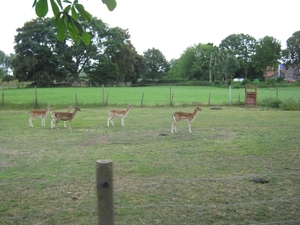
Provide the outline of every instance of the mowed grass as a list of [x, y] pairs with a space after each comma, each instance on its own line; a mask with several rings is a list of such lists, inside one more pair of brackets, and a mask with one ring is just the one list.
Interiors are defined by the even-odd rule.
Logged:
[[[192, 134], [188, 133], [187, 122], [179, 122], [177, 126], [178, 133], [170, 134], [172, 120], [171, 115], [174, 111], [185, 111], [192, 112], [194, 108], [190, 106], [181, 107], [134, 107], [125, 119], [125, 127], [121, 127], [119, 118], [114, 119], [115, 127], [106, 127], [108, 107], [81, 108], [74, 119], [72, 130], [63, 128], [63, 122], [59, 123], [59, 130], [50, 129], [50, 115], [46, 120], [46, 127], [41, 127], [39, 118], [33, 120], [33, 128], [28, 126], [28, 110], [18, 109], [0, 110], [0, 224], [97, 224], [97, 205], [95, 171], [97, 160], [108, 159], [113, 161], [115, 223], [124, 225], [159, 224], [284, 224], [299, 224], [300, 188], [300, 168], [299, 164], [300, 128], [299, 112], [264, 110], [259, 108], [225, 107], [221, 110], [214, 110], [204, 106], [192, 124]], [[260, 178], [270, 182], [263, 184], [251, 181]], [[67, 107], [57, 109], [67, 111]]]
[[[103, 90], [102, 87], [83, 87], [61, 88], [37, 88], [37, 98], [39, 107], [44, 107], [48, 104], [54, 107], [64, 107], [75, 104], [84, 107], [91, 107], [108, 105], [112, 106], [117, 105], [126, 106], [128, 103], [136, 106], [166, 106], [170, 105], [170, 98], [173, 98], [172, 105], [176, 106], [193, 105], [197, 104], [204, 105], [230, 105], [230, 94], [228, 88], [210, 87], [203, 86], [199, 87], [193, 86], [191, 87], [177, 86], [172, 87], [168, 86], [160, 86], [158, 87], [105, 87]], [[7, 89], [2, 91], [1, 107], [29, 108], [34, 106], [36, 96], [34, 87], [29, 89]], [[278, 88], [259, 88], [257, 94], [257, 103], [267, 98], [278, 98], [282, 100], [292, 98], [299, 102], [300, 98], [300, 91], [299, 87], [282, 87]], [[232, 104], [244, 104], [245, 100], [245, 91], [243, 87], [239, 89], [232, 89], [231, 96]], [[254, 89], [249, 89], [249, 91], [254, 91]]]

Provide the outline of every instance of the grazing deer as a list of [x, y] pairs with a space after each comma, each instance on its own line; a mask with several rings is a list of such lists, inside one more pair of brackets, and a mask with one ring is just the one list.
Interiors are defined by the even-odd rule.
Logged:
[[171, 116], [174, 118], [174, 122], [172, 124], [171, 133], [173, 133], [174, 129], [176, 133], [177, 132], [176, 125], [180, 120], [186, 120], [188, 121], [189, 131], [191, 134], [191, 124], [193, 120], [194, 120], [197, 115], [198, 111], [202, 111], [200, 107], [198, 105], [194, 110], [194, 112], [193, 113], [183, 112], [176, 112]]
[[114, 127], [113, 118], [116, 117], [121, 117], [121, 126], [125, 126], [124, 123], [124, 119], [132, 108], [131, 104], [130, 106], [129, 104], [126, 110], [110, 110], [108, 111], [109, 117], [107, 121], [107, 125], [108, 127], [110, 122]]
[[[55, 113], [59, 113], [57, 112], [52, 112], [51, 115], [52, 119], [51, 122], [51, 126], [52, 130], [55, 126], [54, 125], [54, 121], [58, 118], [55, 117]], [[68, 111], [66, 112], [70, 112], [75, 109], [74, 108], [73, 106], [69, 106]], [[66, 121], [64, 121], [64, 126], [66, 129]]]
[[72, 129], [72, 120], [75, 116], [77, 112], [77, 111], [81, 111], [82, 110], [78, 107], [75, 107], [74, 111], [73, 113], [69, 112], [56, 112], [54, 115], [56, 119], [56, 129], [58, 129], [58, 124], [61, 120], [64, 121], [70, 121], [70, 129]]
[[29, 111], [29, 126], [33, 127], [32, 121], [34, 117], [40, 117], [41, 119], [41, 126], [45, 126], [45, 117], [46, 117], [48, 113], [51, 108], [49, 105], [46, 108], [46, 110], [33, 110]]

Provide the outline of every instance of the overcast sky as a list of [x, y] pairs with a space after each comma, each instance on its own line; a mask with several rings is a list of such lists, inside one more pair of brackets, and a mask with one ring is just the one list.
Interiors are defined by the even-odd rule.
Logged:
[[[114, 11], [110, 12], [102, 2], [102, 0], [79, 0], [92, 15], [100, 19], [111, 27], [119, 26], [124, 29], [128, 29], [131, 36], [131, 42], [135, 47], [139, 54], [141, 54], [148, 49], [154, 48], [158, 49], [166, 56], [167, 60], [174, 58], [179, 58], [186, 48], [195, 44], [201, 43], [205, 44], [210, 42], [219, 45], [221, 41], [231, 34], [238, 34], [242, 33], [251, 35], [256, 39], [262, 38], [267, 35], [278, 39], [282, 44], [282, 48], [286, 48], [286, 41], [295, 32], [300, 30], [300, 19], [299, 14], [300, 4], [300, 0], [287, 0], [283, 1], [275, 0], [177, 0], [117, 0], [117, 7]], [[25, 22], [36, 18], [35, 12], [32, 6], [33, 0], [7, 0], [2, 3], [0, 18], [1, 36], [0, 49], [7, 54], [14, 53], [14, 37], [16, 34], [16, 29], [23, 26]]]

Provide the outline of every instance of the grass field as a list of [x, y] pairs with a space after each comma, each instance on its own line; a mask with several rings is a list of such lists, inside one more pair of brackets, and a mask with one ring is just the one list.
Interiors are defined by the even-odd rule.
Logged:
[[[179, 122], [177, 126], [178, 133], [170, 134], [172, 120], [171, 115], [175, 110], [193, 111], [193, 106], [161, 107], [141, 107], [135, 106], [125, 120], [125, 127], [121, 127], [120, 120], [114, 119], [115, 127], [106, 127], [108, 107], [82, 107], [73, 121], [73, 130], [63, 129], [63, 124], [59, 123], [60, 130], [50, 130], [50, 115], [46, 120], [46, 127], [41, 127], [39, 119], [33, 120], [33, 129], [28, 124], [28, 110], [11, 108], [0, 110], [0, 224], [97, 224], [97, 211], [95, 175], [96, 160], [107, 159], [114, 161], [114, 198], [115, 222], [120, 225], [167, 224], [299, 224], [300, 206], [300, 149], [300, 129], [299, 111], [263, 110], [259, 108], [229, 107], [223, 105], [223, 110], [214, 110], [204, 106], [192, 125], [192, 134], [188, 133], [187, 122]], [[263, 185], [252, 181], [259, 178], [267, 180]], [[38, 94], [42, 95], [49, 89], [41, 89]], [[69, 103], [65, 107], [56, 109], [66, 110]]]
[[[158, 87], [105, 87], [103, 90], [101, 87], [55, 88], [37, 88], [37, 97], [39, 106], [44, 107], [48, 104], [54, 107], [65, 107], [76, 104], [83, 107], [99, 107], [107, 104], [111, 106], [118, 105], [125, 106], [129, 104], [136, 106], [161, 106], [166, 106], [170, 105], [170, 92], [173, 97], [173, 105], [178, 106], [199, 104], [204, 105], [230, 105], [230, 96], [228, 88], [208, 87], [204, 86], [198, 87], [195, 86], [191, 87], [175, 86], [171, 88], [167, 86], [160, 86]], [[35, 98], [35, 89], [7, 89], [2, 91], [2, 104], [4, 107], [29, 108], [34, 106]], [[270, 97], [275, 98], [278, 94], [278, 98], [282, 100], [292, 98], [299, 102], [300, 98], [300, 89], [297, 87], [291, 87], [271, 88], [264, 88], [258, 89], [257, 96], [257, 102]], [[232, 89], [232, 104], [243, 104], [245, 101], [245, 90], [242, 88], [238, 89]], [[254, 91], [252, 88], [248, 91]]]

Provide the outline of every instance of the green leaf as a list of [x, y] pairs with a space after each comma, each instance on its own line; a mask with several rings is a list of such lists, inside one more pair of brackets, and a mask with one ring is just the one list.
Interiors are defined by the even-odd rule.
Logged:
[[102, 0], [103, 3], [106, 4], [107, 8], [111, 11], [112, 11], [116, 8], [117, 4], [115, 0]]
[[71, 5], [69, 5], [63, 10], [67, 13], [69, 13], [71, 8]]
[[84, 32], [82, 35], [82, 39], [85, 45], [88, 46], [90, 43], [90, 35], [88, 33]]
[[47, 15], [48, 11], [48, 5], [47, 0], [39, 0], [36, 4], [35, 8], [36, 14], [39, 17], [43, 17]]
[[34, 0], [32, 7], [32, 8], [36, 6], [38, 0]]
[[75, 8], [73, 6], [71, 9], [72, 14], [72, 18], [77, 21], [78, 19], [78, 13], [77, 13]]
[[57, 27], [57, 36], [58, 40], [62, 41], [65, 40], [66, 36], [66, 28], [64, 20], [65, 20], [64, 16], [62, 17], [57, 19], [57, 23], [56, 21]]
[[56, 0], [56, 1], [62, 10], [63, 7], [62, 6], [61, 0]]
[[82, 17], [82, 19], [87, 21], [90, 22], [92, 18], [92, 15], [83, 8], [85, 7], [81, 4], [76, 4], [75, 6], [78, 11]]
[[55, 17], [60, 13], [59, 7], [58, 6], [55, 1], [56, 0], [50, 0], [52, 8], [53, 13]]
[[72, 2], [67, 0], [62, 1], [69, 4], [72, 4]]

